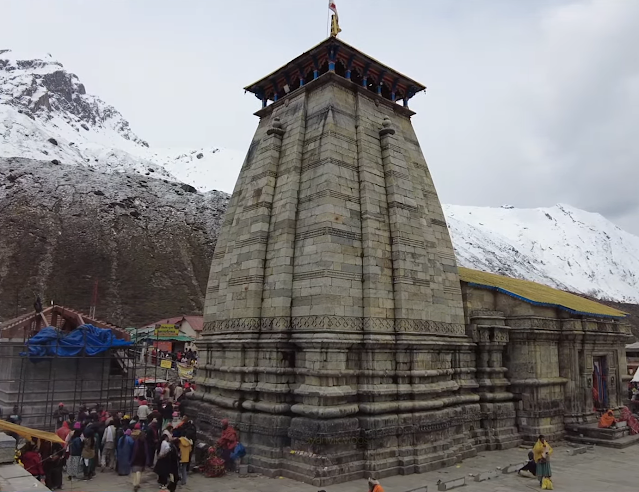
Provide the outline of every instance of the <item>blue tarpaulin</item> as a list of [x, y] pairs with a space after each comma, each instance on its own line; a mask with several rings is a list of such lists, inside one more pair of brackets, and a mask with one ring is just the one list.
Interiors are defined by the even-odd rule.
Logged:
[[112, 348], [129, 347], [132, 342], [116, 338], [111, 329], [101, 329], [89, 324], [85, 324], [65, 335], [51, 326], [41, 330], [27, 341], [28, 352], [21, 353], [22, 356], [27, 356], [34, 362], [45, 357], [59, 356], [64, 357], [71, 357], [85, 354], [89, 356], [93, 356]]

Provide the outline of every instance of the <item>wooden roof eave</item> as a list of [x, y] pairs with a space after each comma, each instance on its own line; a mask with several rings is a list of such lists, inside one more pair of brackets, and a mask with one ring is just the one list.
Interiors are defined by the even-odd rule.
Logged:
[[391, 68], [372, 57], [364, 53], [338, 38], [329, 37], [316, 45], [296, 58], [255, 82], [245, 87], [244, 90], [255, 94], [258, 88], [269, 85], [273, 79], [279, 80], [284, 73], [293, 71], [297, 72], [299, 64], [308, 65], [307, 60], [327, 45], [331, 43], [336, 43], [358, 57], [365, 60], [371, 64], [371, 68], [380, 74], [383, 70], [390, 78], [398, 78], [401, 84], [407, 87], [413, 86], [416, 93], [426, 89], [424, 85], [414, 80]]

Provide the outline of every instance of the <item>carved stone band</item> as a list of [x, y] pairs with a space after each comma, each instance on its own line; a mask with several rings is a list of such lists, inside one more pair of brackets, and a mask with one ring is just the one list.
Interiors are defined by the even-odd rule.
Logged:
[[210, 321], [204, 324], [203, 334], [211, 334], [225, 332], [266, 332], [296, 330], [310, 330], [317, 329], [325, 331], [368, 331], [414, 333], [465, 336], [465, 325], [460, 324], [423, 320], [372, 318], [332, 316], [302, 316], [300, 317], [245, 318]]

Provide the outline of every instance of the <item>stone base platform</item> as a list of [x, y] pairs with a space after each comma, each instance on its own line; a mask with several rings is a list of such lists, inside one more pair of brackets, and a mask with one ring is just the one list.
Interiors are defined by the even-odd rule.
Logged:
[[567, 426], [565, 439], [570, 442], [582, 444], [593, 444], [606, 447], [621, 449], [630, 446], [639, 442], [639, 434], [631, 436], [629, 427], [624, 426], [613, 428], [599, 428], [597, 424], [586, 424], [584, 425], [575, 425]]

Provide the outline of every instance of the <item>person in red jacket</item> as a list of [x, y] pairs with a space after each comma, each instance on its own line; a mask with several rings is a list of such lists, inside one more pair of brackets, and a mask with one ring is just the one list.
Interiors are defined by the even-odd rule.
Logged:
[[25, 451], [21, 454], [20, 459], [26, 471], [30, 472], [33, 476], [37, 478], [38, 480], [43, 481], [45, 476], [41, 457], [39, 453], [32, 443], [28, 443], [26, 446]]
[[216, 444], [217, 448], [221, 450], [221, 458], [224, 460], [227, 470], [231, 470], [233, 463], [230, 457], [238, 442], [238, 437], [237, 432], [229, 423], [228, 419], [224, 419], [221, 421], [222, 425], [222, 433]]

